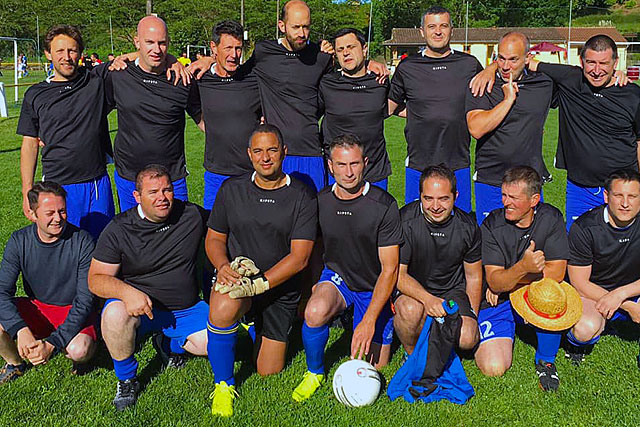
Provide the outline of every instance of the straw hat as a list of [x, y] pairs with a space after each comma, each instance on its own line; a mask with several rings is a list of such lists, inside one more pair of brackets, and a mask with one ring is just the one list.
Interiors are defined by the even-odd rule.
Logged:
[[529, 323], [542, 329], [550, 331], [560, 331], [568, 329], [578, 322], [582, 313], [582, 301], [576, 289], [564, 281], [559, 283], [549, 278], [544, 278], [510, 293], [510, 299], [512, 306], [521, 317]]

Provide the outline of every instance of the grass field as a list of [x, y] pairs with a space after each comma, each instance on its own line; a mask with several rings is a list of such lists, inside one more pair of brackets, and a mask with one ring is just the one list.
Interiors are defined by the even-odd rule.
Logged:
[[[333, 398], [330, 384], [325, 385], [308, 403], [298, 405], [289, 396], [306, 370], [298, 327], [294, 328], [287, 366], [282, 373], [268, 378], [257, 377], [251, 363], [249, 337], [240, 335], [236, 368], [240, 397], [236, 401], [234, 417], [229, 420], [212, 419], [209, 410], [213, 379], [207, 359], [193, 357], [182, 371], [159, 371], [159, 362], [148, 340], [138, 357], [140, 366], [139, 375], [144, 387], [136, 408], [117, 414], [111, 403], [115, 390], [115, 377], [109, 357], [104, 348], [94, 360], [97, 369], [82, 377], [70, 376], [71, 362], [62, 356], [57, 356], [45, 366], [30, 370], [20, 380], [0, 387], [0, 425], [81, 425], [104, 426], [189, 425], [279, 426], [300, 425], [371, 426], [520, 425], [527, 426], [568, 425], [637, 425], [639, 372], [635, 360], [639, 346], [629, 338], [604, 337], [584, 364], [578, 369], [559, 357], [558, 364], [561, 386], [559, 392], [545, 394], [538, 388], [533, 363], [534, 350], [529, 336], [521, 334], [515, 343], [513, 367], [502, 378], [485, 378], [470, 359], [463, 360], [469, 379], [476, 391], [476, 396], [463, 406], [442, 402], [425, 405], [391, 401], [383, 394], [371, 408], [347, 409]], [[15, 135], [18, 109], [12, 107], [10, 119], [0, 119], [0, 224], [0, 243], [3, 248], [12, 231], [28, 224], [21, 212], [19, 165], [20, 137]], [[552, 168], [557, 134], [557, 114], [552, 110], [546, 126], [544, 150], [545, 159], [555, 179], [544, 188], [546, 201], [564, 210], [564, 188], [565, 172]], [[390, 190], [399, 201], [403, 200], [403, 161], [405, 150], [402, 119], [390, 118], [386, 124], [388, 149], [393, 165]], [[204, 137], [190, 120], [186, 132], [190, 198], [197, 203], [203, 198], [202, 166]], [[332, 368], [328, 378], [348, 352], [350, 336], [341, 330], [332, 330], [327, 353], [327, 366]], [[390, 365], [381, 371], [388, 381], [400, 366], [401, 351], [397, 351]], [[112, 131], [116, 129], [115, 117], [111, 116]]]

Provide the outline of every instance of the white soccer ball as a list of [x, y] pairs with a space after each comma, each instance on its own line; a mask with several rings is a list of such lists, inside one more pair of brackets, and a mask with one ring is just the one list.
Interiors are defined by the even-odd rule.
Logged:
[[333, 391], [338, 401], [347, 406], [352, 407], [357, 407], [366, 406], [374, 403], [378, 396], [381, 388], [381, 380], [378, 371], [369, 363], [362, 360], [355, 359], [342, 363], [336, 371], [333, 377]]

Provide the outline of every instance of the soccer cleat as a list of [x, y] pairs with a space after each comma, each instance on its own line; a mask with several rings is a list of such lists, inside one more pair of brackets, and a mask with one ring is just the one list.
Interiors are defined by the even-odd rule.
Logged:
[[140, 385], [138, 379], [134, 377], [134, 378], [126, 380], [119, 380], [117, 386], [117, 390], [116, 395], [113, 401], [114, 405], [118, 411], [122, 411], [129, 407], [134, 405], [137, 401]]
[[293, 400], [297, 402], [302, 402], [310, 398], [321, 385], [324, 381], [325, 377], [323, 374], [317, 374], [307, 371], [304, 375], [303, 379], [299, 385], [294, 389], [292, 396]]
[[163, 348], [162, 343], [165, 338], [162, 333], [156, 333], [152, 338], [152, 344], [157, 353], [160, 357], [163, 366], [176, 369], [180, 369], [186, 366], [187, 358], [187, 354], [180, 354], [171, 352], [167, 353]]
[[578, 346], [568, 343], [567, 343], [565, 352], [565, 356], [574, 366], [578, 366], [585, 361], [585, 356], [590, 350], [592, 346], [584, 345], [586, 346]]
[[92, 367], [89, 363], [87, 363], [73, 362], [72, 365], [71, 374], [74, 375], [78, 376], [82, 376], [90, 372]]
[[233, 401], [238, 395], [234, 385], [229, 385], [224, 381], [215, 384], [215, 389], [208, 398], [212, 399], [211, 411], [213, 416], [230, 417], [233, 415]]
[[27, 368], [27, 364], [24, 362], [19, 365], [13, 365], [6, 363], [0, 370], [0, 384], [7, 383], [16, 379], [23, 375]]
[[537, 374], [539, 378], [539, 385], [543, 391], [557, 391], [559, 387], [559, 379], [556, 367], [554, 363], [547, 362], [543, 361], [539, 361], [535, 366]]

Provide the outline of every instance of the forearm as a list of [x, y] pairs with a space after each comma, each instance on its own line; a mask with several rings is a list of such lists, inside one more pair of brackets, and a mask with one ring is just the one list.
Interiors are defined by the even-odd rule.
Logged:
[[538, 70], [538, 66], [540, 62], [540, 61], [534, 59], [530, 59], [528, 66], [528, 68], [530, 71], [537, 72]]
[[427, 297], [431, 295], [419, 282], [407, 273], [399, 273], [398, 278], [398, 289], [402, 294], [412, 298], [418, 301], [424, 301]]
[[268, 270], [264, 274], [269, 283], [269, 287], [273, 288], [285, 282], [301, 271], [307, 266], [310, 254], [310, 251], [308, 254], [290, 253]]
[[480, 277], [471, 279], [467, 278], [466, 282], [466, 293], [469, 299], [471, 306], [475, 313], [479, 313], [479, 310], [482, 298], [482, 280], [481, 275]]
[[507, 115], [512, 107], [515, 100], [505, 99], [490, 110], [476, 110], [470, 111], [467, 115], [467, 123], [470, 134], [475, 138], [478, 139], [497, 128]]
[[228, 259], [227, 252], [226, 243], [215, 239], [207, 239], [205, 242], [205, 247], [206, 253], [210, 261], [215, 268], [219, 270], [225, 265], [229, 264], [230, 260]]
[[28, 137], [24, 137], [21, 148], [20, 167], [22, 186], [22, 193], [24, 198], [33, 185], [39, 150], [38, 142], [36, 138]]
[[122, 300], [131, 286], [123, 281], [113, 276], [102, 274], [89, 274], [89, 290], [95, 295], [102, 298], [113, 298]]
[[389, 303], [389, 299], [396, 283], [398, 275], [398, 271], [397, 267], [395, 269], [383, 270], [379, 276], [374, 289], [371, 301], [363, 317], [363, 321], [365, 320], [375, 323], [385, 305]]
[[93, 296], [88, 291], [77, 295], [72, 304], [72, 307], [65, 320], [47, 339], [52, 345], [61, 350], [67, 347], [70, 341], [83, 329], [86, 324], [87, 320], [93, 309], [93, 304], [94, 300]]
[[590, 281], [576, 281], [572, 280], [571, 283], [581, 296], [585, 298], [593, 301], [597, 301], [604, 296], [610, 292], [599, 286]]
[[494, 293], [508, 292], [514, 289], [517, 285], [527, 274], [526, 270], [522, 266], [521, 260], [513, 266], [507, 269], [499, 269], [487, 274], [487, 281], [489, 286]]
[[626, 285], [619, 287], [614, 291], [618, 293], [623, 297], [624, 301], [621, 305], [621, 308], [625, 309], [625, 306], [629, 306], [631, 304], [635, 304], [635, 297], [640, 296], [640, 280], [638, 280], [633, 282]]

